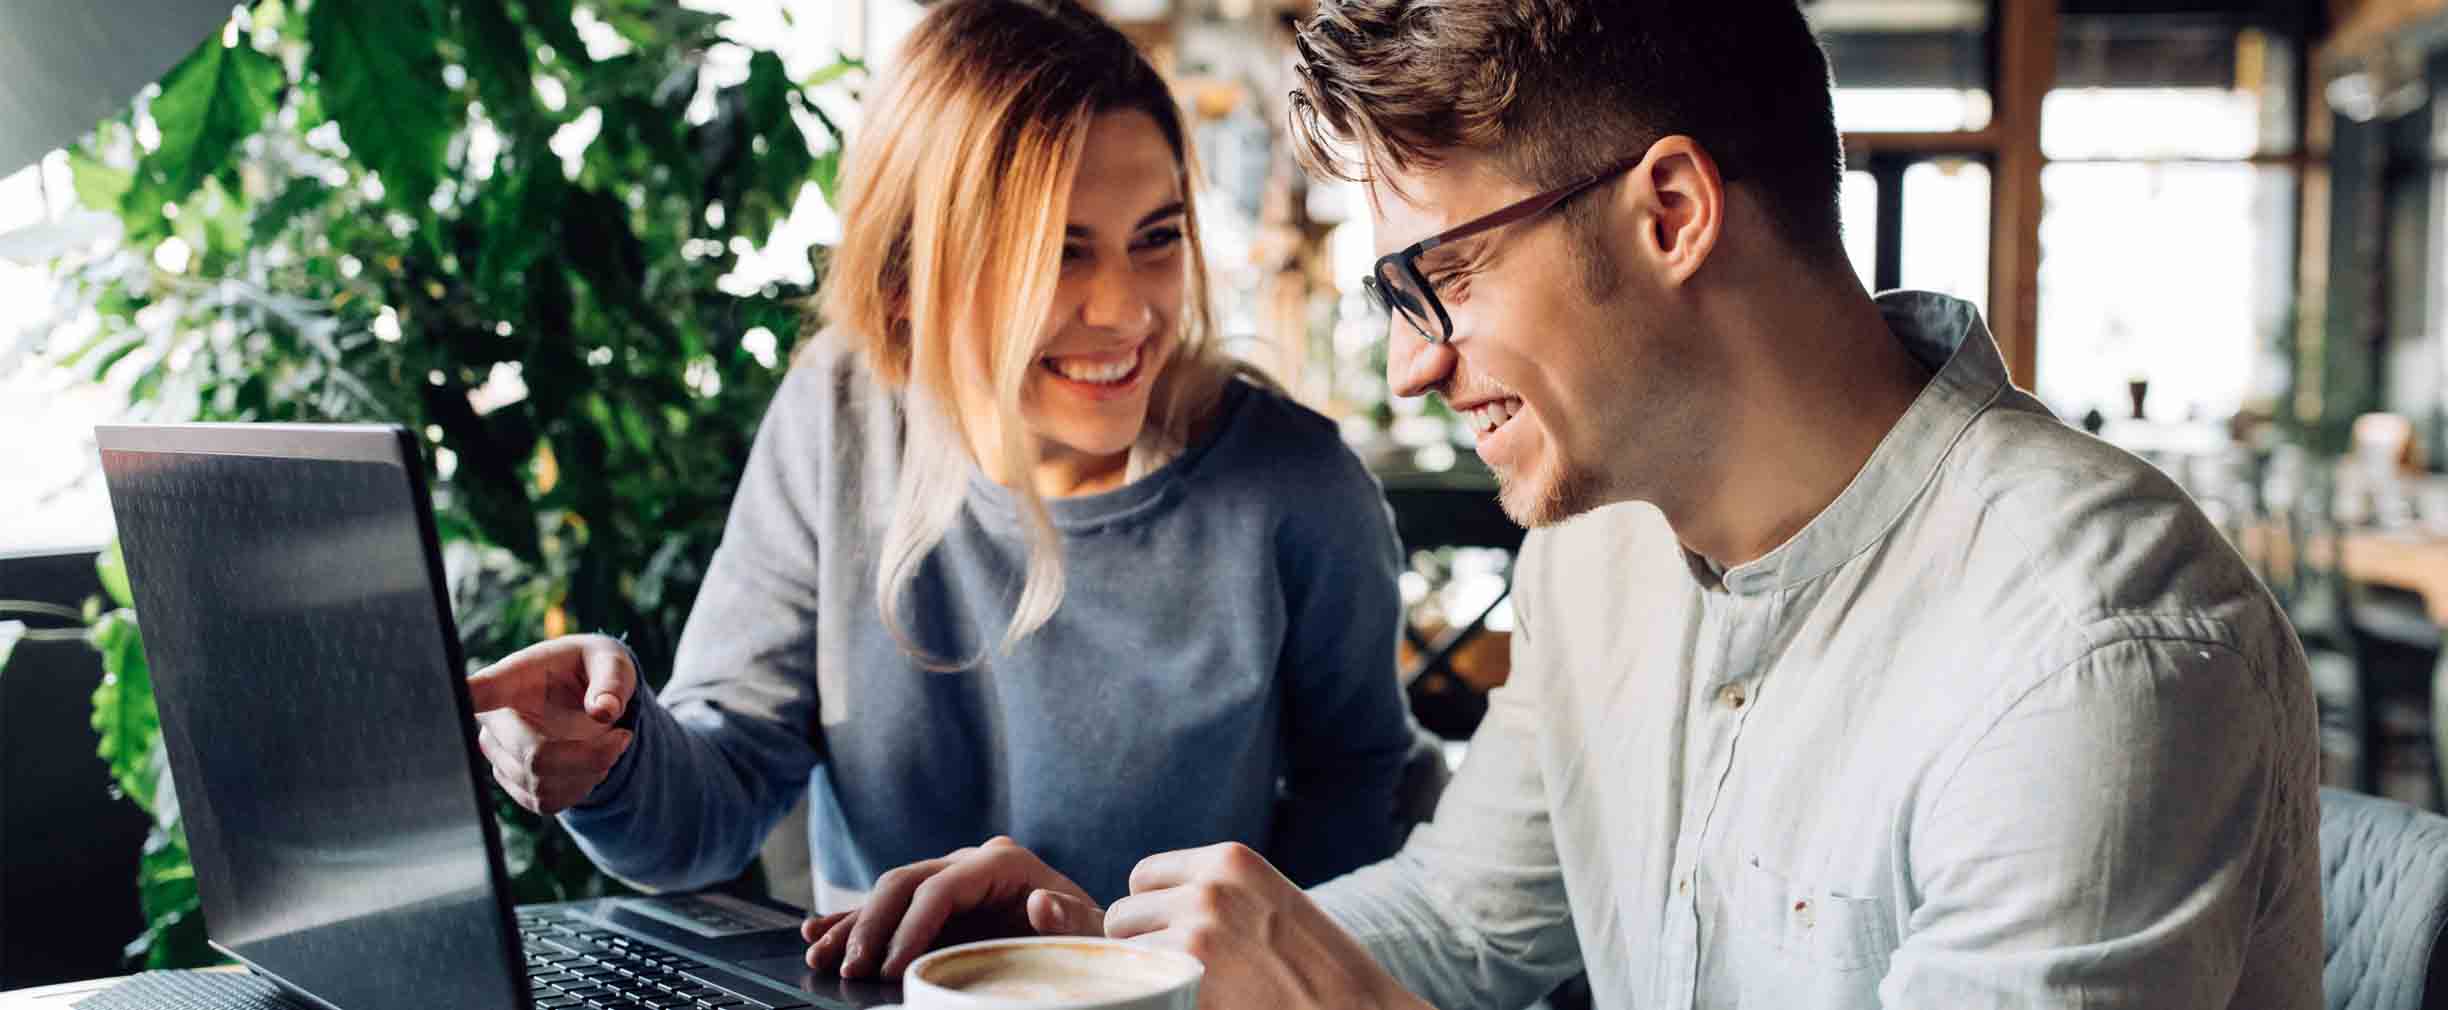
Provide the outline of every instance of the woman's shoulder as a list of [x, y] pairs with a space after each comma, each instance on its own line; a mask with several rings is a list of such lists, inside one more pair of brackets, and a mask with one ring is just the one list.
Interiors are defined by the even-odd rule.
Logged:
[[1236, 483], [1259, 490], [1294, 514], [1332, 512], [1337, 504], [1357, 504], [1382, 509], [1384, 502], [1382, 487], [1344, 438], [1340, 424], [1296, 400], [1263, 378], [1241, 375], [1231, 380], [1224, 402], [1228, 415], [1215, 447], [1218, 465], [1211, 468]]
[[826, 327], [808, 336], [795, 348], [769, 409], [769, 415], [790, 416], [827, 426], [844, 425], [856, 428], [872, 427], [875, 423], [899, 417], [899, 400], [878, 380], [851, 336], [834, 327]]

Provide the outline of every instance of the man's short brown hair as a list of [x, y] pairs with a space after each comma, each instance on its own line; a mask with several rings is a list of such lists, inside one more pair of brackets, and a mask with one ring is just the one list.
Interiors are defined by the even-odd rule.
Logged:
[[[1709, 152], [1729, 179], [1749, 183], [1792, 246], [1805, 252], [1842, 258], [1837, 196], [1843, 166], [1824, 53], [1794, 0], [1323, 0], [1297, 36], [1300, 84], [1291, 95], [1294, 136], [1304, 163], [1319, 173], [1356, 180], [1381, 170], [1433, 166], [1444, 152], [1467, 148], [1491, 153], [1510, 176], [1539, 189], [1569, 184], [1675, 134], [1690, 136]], [[1344, 142], [1358, 147], [1357, 163], [1337, 153]]]

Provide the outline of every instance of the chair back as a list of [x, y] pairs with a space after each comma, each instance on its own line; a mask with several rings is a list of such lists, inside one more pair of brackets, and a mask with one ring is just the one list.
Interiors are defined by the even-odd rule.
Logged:
[[2448, 819], [2401, 803], [2335, 789], [2320, 790], [2320, 838], [2324, 916], [2324, 1006], [2329, 1010], [2448, 1010], [2448, 945], [2441, 944], [2443, 923], [2448, 923]]

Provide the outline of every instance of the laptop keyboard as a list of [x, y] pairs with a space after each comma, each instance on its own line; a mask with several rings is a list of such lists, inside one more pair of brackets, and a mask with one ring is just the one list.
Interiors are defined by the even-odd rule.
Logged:
[[518, 925], [527, 962], [530, 988], [536, 1010], [767, 1010], [771, 1005], [725, 989], [694, 975], [697, 961], [582, 921], [545, 914], [519, 914]]

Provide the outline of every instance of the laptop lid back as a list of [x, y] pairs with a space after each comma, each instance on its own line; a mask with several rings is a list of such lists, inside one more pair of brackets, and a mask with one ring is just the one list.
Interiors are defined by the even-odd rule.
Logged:
[[394, 426], [176, 425], [102, 427], [97, 432], [209, 934], [215, 946], [317, 1002], [342, 1010], [524, 1010], [528, 1005], [495, 826], [485, 806], [461, 655], [449, 612], [419, 456], [408, 432]]

